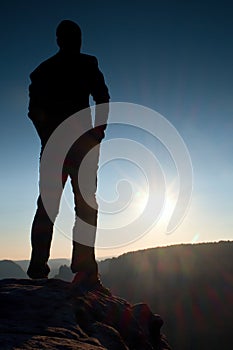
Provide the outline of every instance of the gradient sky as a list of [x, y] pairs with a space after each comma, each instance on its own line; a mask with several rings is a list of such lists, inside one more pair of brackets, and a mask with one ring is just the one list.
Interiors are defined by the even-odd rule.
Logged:
[[[161, 230], [154, 230], [133, 244], [114, 250], [98, 250], [98, 257], [117, 255], [126, 251], [179, 243], [227, 240], [233, 238], [232, 228], [233, 166], [232, 162], [233, 146], [233, 40], [233, 5], [231, 1], [181, 1], [167, 0], [155, 1], [145, 0], [141, 2], [117, 0], [119, 1], [10, 1], [1, 1], [0, 9], [1, 77], [0, 83], [1, 153], [0, 213], [1, 217], [0, 228], [1, 239], [0, 258], [19, 259], [28, 259], [30, 254], [30, 228], [35, 209], [35, 204], [38, 191], [38, 158], [40, 146], [39, 141], [27, 114], [29, 73], [41, 62], [56, 52], [55, 30], [58, 23], [63, 19], [71, 19], [80, 24], [83, 32], [83, 52], [96, 55], [109, 87], [112, 101], [132, 102], [146, 106], [157, 111], [169, 120], [177, 129], [186, 143], [192, 159], [194, 174], [194, 185], [192, 201], [189, 212], [184, 221], [172, 235], [168, 236]], [[58, 232], [55, 233], [51, 257], [70, 257], [71, 242]], [[169, 187], [173, 185], [172, 173], [169, 169]]]

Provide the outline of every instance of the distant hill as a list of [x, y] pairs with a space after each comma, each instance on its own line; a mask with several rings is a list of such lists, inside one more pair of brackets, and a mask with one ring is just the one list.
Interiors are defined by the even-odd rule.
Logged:
[[14, 262], [10, 260], [3, 260], [1, 261], [0, 262], [0, 279], [9, 278], [18, 278], [22, 279], [27, 278], [26, 274], [20, 266]]
[[[68, 265], [70, 264], [70, 260], [65, 258], [61, 258], [59, 259], [50, 259], [49, 261], [49, 265], [51, 270], [50, 275], [50, 277], [53, 277], [59, 273], [59, 269], [61, 265]], [[13, 261], [16, 263], [26, 272], [29, 264], [29, 261], [27, 260], [19, 260], [17, 261]]]
[[103, 283], [111, 289], [113, 293], [127, 299], [132, 303], [147, 302], [153, 311], [158, 313], [166, 320], [164, 328], [172, 348], [182, 350], [204, 350], [208, 349], [215, 350], [221, 349], [225, 350], [232, 349], [233, 299], [233, 241], [228, 242], [193, 244], [187, 244], [149, 249], [125, 254], [99, 263]]

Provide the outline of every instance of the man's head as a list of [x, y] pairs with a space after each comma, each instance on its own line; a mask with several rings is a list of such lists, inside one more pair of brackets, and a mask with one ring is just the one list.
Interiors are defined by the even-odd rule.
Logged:
[[74, 22], [70, 20], [63, 20], [58, 26], [56, 30], [57, 42], [57, 43], [60, 48], [60, 49], [67, 50], [76, 49], [80, 50], [81, 46], [81, 36], [82, 36], [80, 27]]

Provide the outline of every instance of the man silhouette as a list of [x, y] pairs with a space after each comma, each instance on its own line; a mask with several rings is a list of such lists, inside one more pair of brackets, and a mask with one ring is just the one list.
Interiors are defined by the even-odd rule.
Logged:
[[[81, 53], [81, 29], [74, 21], [64, 20], [58, 26], [56, 31], [57, 43], [60, 49], [56, 54], [39, 65], [30, 75], [31, 83], [29, 87], [29, 117], [32, 121], [41, 140], [41, 156], [49, 138], [55, 129], [66, 119], [74, 113], [89, 107], [89, 97], [92, 96], [96, 104], [107, 103], [105, 109], [100, 112], [96, 106], [94, 127], [92, 126], [91, 113], [87, 114], [87, 124], [91, 126], [89, 131], [84, 133], [74, 144], [69, 151], [63, 164], [62, 179], [63, 188], [69, 176], [70, 177], [74, 196], [76, 219], [74, 227], [73, 251], [71, 265], [72, 272], [76, 273], [74, 281], [84, 283], [89, 286], [99, 284], [97, 264], [95, 258], [94, 246], [97, 221], [97, 205], [95, 195], [100, 143], [104, 137], [108, 114], [109, 93], [102, 74], [98, 67], [98, 62], [95, 57]], [[31, 235], [32, 250], [30, 263], [27, 273], [31, 279], [47, 278], [50, 270], [48, 264], [54, 224], [48, 215], [44, 206], [40, 195], [37, 201], [37, 209], [32, 226]], [[87, 176], [86, 186], [87, 196], [93, 204], [89, 205], [82, 196], [78, 181], [78, 171], [81, 163], [86, 154], [94, 148], [95, 150], [91, 168]], [[89, 244], [83, 244], [83, 240], [78, 238], [86, 233], [78, 231], [83, 229], [77, 225], [81, 222], [87, 223], [91, 228]]]

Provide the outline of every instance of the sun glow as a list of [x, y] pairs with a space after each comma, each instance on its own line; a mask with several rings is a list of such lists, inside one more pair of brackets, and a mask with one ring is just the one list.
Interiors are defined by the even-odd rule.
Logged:
[[[161, 214], [159, 222], [160, 221], [165, 222], [167, 223], [169, 219], [170, 219], [173, 212], [176, 204], [176, 200], [177, 200], [175, 195], [172, 191], [168, 190], [166, 194], [163, 207], [161, 209]], [[142, 191], [138, 191], [135, 195], [134, 206], [134, 211], [138, 213], [142, 213], [144, 210], [147, 204], [148, 198], [148, 194], [146, 191], [140, 190]]]
[[169, 219], [170, 219], [175, 207], [176, 203], [176, 199], [174, 195], [170, 192], [168, 192], [166, 196], [164, 205], [161, 216], [161, 221], [168, 223]]
[[148, 199], [148, 193], [147, 193], [143, 190], [138, 190], [135, 195], [134, 206], [134, 210], [138, 211], [138, 213], [139, 213], [143, 212], [146, 206]]

